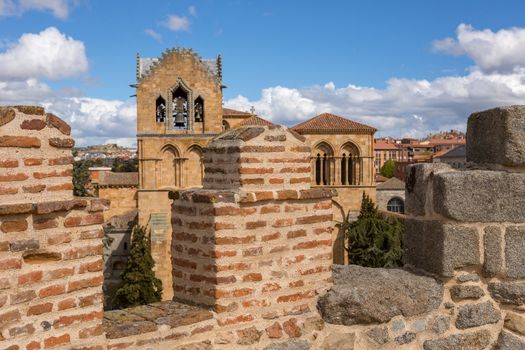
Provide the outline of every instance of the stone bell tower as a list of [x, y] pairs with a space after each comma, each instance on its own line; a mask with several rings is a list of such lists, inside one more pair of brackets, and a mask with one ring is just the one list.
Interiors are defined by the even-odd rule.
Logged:
[[[157, 276], [167, 285], [171, 285], [169, 249], [171, 237], [170, 218], [170, 205], [167, 193], [172, 189], [195, 187], [201, 187], [203, 175], [202, 151], [210, 139], [222, 131], [222, 65], [220, 55], [215, 59], [203, 59], [190, 49], [168, 49], [158, 58], [144, 58], [137, 56], [136, 88], [137, 106], [137, 141], [139, 165], [139, 189], [137, 193], [137, 201], [140, 224], [150, 226], [152, 237], [152, 252], [156, 262]], [[171, 292], [166, 292], [163, 299], [171, 299]]]

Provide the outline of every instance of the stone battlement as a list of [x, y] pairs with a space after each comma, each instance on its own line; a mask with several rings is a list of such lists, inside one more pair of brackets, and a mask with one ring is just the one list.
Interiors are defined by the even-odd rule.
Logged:
[[[0, 347], [10, 349], [179, 349], [255, 349], [272, 350], [295, 349], [440, 349], [525, 349], [525, 201], [525, 177], [523, 151], [525, 147], [525, 107], [516, 106], [475, 113], [469, 118], [467, 152], [471, 164], [467, 170], [455, 170], [443, 164], [418, 164], [409, 168], [406, 193], [405, 269], [376, 269], [353, 266], [332, 266], [332, 197], [336, 194], [331, 189], [311, 188], [307, 168], [309, 151], [299, 136], [282, 127], [253, 127], [228, 131], [213, 139], [205, 153], [205, 188], [171, 191], [173, 233], [166, 260], [171, 262], [173, 282], [171, 287], [176, 300], [102, 313], [102, 212], [108, 203], [97, 199], [72, 197], [71, 188], [53, 191], [54, 186], [71, 183], [71, 159], [57, 165], [55, 160], [69, 157], [72, 140], [64, 123], [37, 107], [0, 108], [0, 148], [7, 155], [0, 163], [0, 186], [8, 192], [0, 195]], [[25, 188], [42, 185], [41, 191], [26, 192]], [[497, 142], [496, 150], [483, 151]]]

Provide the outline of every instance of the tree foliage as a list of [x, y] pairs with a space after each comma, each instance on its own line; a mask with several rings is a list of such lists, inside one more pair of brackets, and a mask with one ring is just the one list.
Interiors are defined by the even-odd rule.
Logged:
[[90, 183], [90, 178], [89, 169], [94, 164], [92, 160], [80, 160], [74, 162], [73, 169], [73, 192], [75, 196], [89, 196], [88, 190], [86, 185]]
[[402, 265], [402, 258], [403, 248], [402, 239], [404, 228], [403, 224], [395, 218], [386, 220], [382, 214], [378, 212], [377, 208], [369, 197], [363, 193], [361, 208], [357, 221], [350, 223], [348, 215], [342, 224], [348, 243], [347, 251], [350, 263], [368, 267], [398, 267]]
[[133, 159], [125, 160], [121, 158], [116, 158], [113, 163], [112, 168], [112, 172], [137, 172], [138, 170], [138, 161], [137, 159]]
[[153, 269], [155, 264], [151, 254], [151, 249], [149, 237], [144, 226], [136, 225], [133, 231], [130, 252], [125, 270], [121, 275], [123, 285], [117, 290], [115, 298], [115, 304], [120, 307], [124, 308], [153, 303], [161, 300], [162, 290], [162, 283], [160, 279], [156, 278]]
[[381, 175], [387, 178], [391, 178], [394, 176], [395, 164], [394, 160], [390, 159], [383, 164], [383, 165], [380, 170], [380, 175]]

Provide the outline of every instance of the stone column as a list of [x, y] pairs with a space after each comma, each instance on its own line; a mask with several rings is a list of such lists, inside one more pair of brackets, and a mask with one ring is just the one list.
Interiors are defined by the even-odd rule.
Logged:
[[310, 150], [298, 136], [281, 127], [252, 127], [231, 130], [213, 139], [205, 151], [205, 173], [203, 189], [180, 190], [172, 193], [173, 203], [172, 223], [173, 227], [172, 255], [173, 269], [173, 286], [175, 298], [208, 305], [216, 310], [219, 327], [242, 323], [258, 322], [270, 326], [276, 317], [302, 313], [306, 310], [315, 310], [317, 288], [328, 288], [330, 283], [332, 256], [332, 202], [333, 190], [321, 188], [311, 189]]
[[334, 157], [335, 165], [335, 180], [334, 184], [339, 187], [342, 183], [341, 182], [341, 157]]

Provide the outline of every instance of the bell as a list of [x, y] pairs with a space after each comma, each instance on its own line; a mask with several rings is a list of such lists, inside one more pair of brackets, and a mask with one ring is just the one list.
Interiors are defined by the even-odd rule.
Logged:
[[176, 113], [175, 120], [175, 125], [178, 126], [184, 126], [185, 123], [184, 118], [184, 114], [180, 111]]

